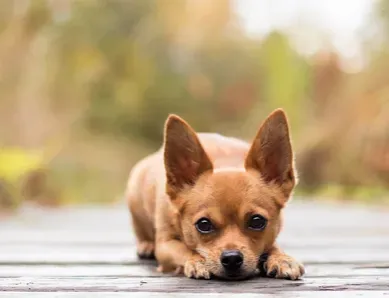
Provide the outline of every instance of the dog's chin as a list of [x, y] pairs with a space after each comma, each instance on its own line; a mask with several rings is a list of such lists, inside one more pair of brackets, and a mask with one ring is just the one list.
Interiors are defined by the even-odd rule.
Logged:
[[251, 272], [240, 271], [235, 273], [221, 272], [220, 274], [214, 275], [216, 279], [227, 280], [234, 281], [245, 280], [253, 277], [254, 275], [255, 277], [255, 272], [249, 273]]

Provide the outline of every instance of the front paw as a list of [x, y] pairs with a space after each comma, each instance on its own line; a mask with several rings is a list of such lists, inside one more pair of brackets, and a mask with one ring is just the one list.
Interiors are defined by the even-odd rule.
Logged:
[[194, 255], [192, 258], [187, 261], [186, 262], [184, 266], [184, 275], [190, 278], [201, 279], [210, 279], [211, 275], [209, 271], [206, 267], [204, 258], [198, 255]]
[[285, 254], [276, 254], [274, 255], [270, 255], [264, 265], [264, 268], [268, 277], [283, 279], [287, 279], [296, 280], [303, 276], [305, 272], [303, 265], [297, 261], [293, 258]]
[[155, 258], [154, 253], [154, 249], [155, 247], [154, 242], [148, 241], [137, 242], [137, 253], [139, 258], [142, 259], [153, 259]]

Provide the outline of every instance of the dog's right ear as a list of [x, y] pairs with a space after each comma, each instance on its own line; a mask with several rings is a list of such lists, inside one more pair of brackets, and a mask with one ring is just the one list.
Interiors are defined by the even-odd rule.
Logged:
[[166, 171], [167, 183], [167, 194], [173, 199], [184, 187], [193, 185], [201, 174], [207, 171], [212, 171], [213, 165], [202, 146], [194, 130], [182, 119], [176, 115], [170, 115], [167, 120], [165, 125], [164, 142], [164, 162]]

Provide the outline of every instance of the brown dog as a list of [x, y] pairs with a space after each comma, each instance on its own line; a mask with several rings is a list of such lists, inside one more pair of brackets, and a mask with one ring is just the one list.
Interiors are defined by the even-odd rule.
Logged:
[[269, 277], [297, 279], [304, 274], [303, 266], [291, 257], [283, 253], [275, 243], [282, 226], [282, 210], [289, 198], [296, 183], [296, 176], [287, 120], [283, 111], [279, 109], [275, 111], [264, 121], [251, 146], [243, 141], [214, 134], [201, 133], [197, 134], [185, 121], [175, 115], [169, 115], [165, 127], [164, 146], [157, 152], [139, 162], [133, 169], [130, 175], [127, 191], [128, 202], [137, 239], [138, 255], [142, 258], [156, 257], [161, 272], [182, 271], [188, 277], [209, 279], [212, 275], [228, 279], [242, 279], [253, 275], [258, 272], [259, 257], [264, 254], [268, 255], [264, 268]]

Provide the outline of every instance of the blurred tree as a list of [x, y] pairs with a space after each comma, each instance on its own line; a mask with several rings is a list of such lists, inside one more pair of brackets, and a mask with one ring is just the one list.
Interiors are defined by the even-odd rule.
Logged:
[[268, 113], [276, 108], [282, 108], [286, 110], [289, 118], [294, 135], [297, 135], [305, 118], [304, 112], [308, 103], [307, 98], [309, 82], [310, 78], [309, 67], [306, 61], [295, 52], [289, 44], [286, 36], [279, 32], [271, 32], [264, 40], [257, 55], [260, 62], [259, 67], [262, 72], [261, 81], [263, 101], [258, 101], [251, 114], [249, 125], [254, 127], [259, 115], [265, 117]]
[[[325, 49], [308, 59], [299, 55], [289, 43], [287, 35], [282, 32], [272, 32], [262, 40], [248, 36], [241, 30], [230, 0], [170, 0], [113, 0], [105, 1], [37, 0], [33, 1], [5, 1], [0, 4], [0, 108], [0, 145], [4, 147], [23, 147], [21, 156], [30, 153], [26, 148], [54, 152], [44, 157], [38, 166], [39, 171], [31, 170], [26, 159], [18, 158], [22, 165], [12, 159], [0, 166], [1, 196], [11, 201], [4, 187], [17, 170], [18, 184], [26, 187], [24, 196], [39, 197], [49, 183], [57, 178], [66, 202], [73, 197], [81, 198], [110, 197], [121, 190], [131, 165], [138, 159], [161, 144], [164, 121], [169, 113], [178, 113], [200, 131], [214, 131], [251, 139], [263, 118], [274, 108], [284, 107], [289, 117], [301, 172], [301, 185], [316, 188], [328, 182], [356, 186], [388, 183], [388, 117], [389, 17], [387, 1], [377, 1], [374, 18], [376, 32], [369, 41], [377, 46], [367, 52], [371, 55], [366, 69], [357, 74], [349, 74], [342, 71], [339, 57]], [[19, 181], [21, 177], [29, 177], [24, 184]], [[96, 184], [104, 185], [106, 190], [96, 188]]]
[[332, 99], [333, 94], [338, 90], [344, 76], [343, 72], [340, 65], [340, 58], [337, 53], [336, 53], [323, 50], [318, 53], [312, 58], [312, 89], [311, 91], [314, 102], [315, 116], [319, 117], [322, 116], [323, 112], [328, 105]]
[[[68, 19], [58, 24], [53, 30], [56, 38], [51, 49], [54, 67], [54, 76], [51, 96], [58, 100], [53, 104], [62, 109], [74, 106], [78, 108], [84, 106], [85, 110], [84, 118], [91, 130], [96, 133], [110, 133], [128, 136], [145, 137], [156, 144], [161, 142], [163, 123], [169, 113], [178, 113], [189, 121], [200, 130], [209, 130], [213, 124], [222, 119], [226, 109], [222, 106], [233, 104], [232, 100], [223, 95], [230, 85], [248, 86], [246, 90], [253, 90], [250, 63], [250, 59], [245, 58], [245, 49], [239, 46], [234, 37], [227, 34], [232, 22], [232, 15], [229, 1], [221, 0], [212, 2], [202, 1], [175, 1], [165, 2], [147, 0], [143, 1], [111, 1], [104, 4], [92, 2], [76, 2]], [[253, 98], [253, 91], [242, 93]], [[238, 55], [243, 58], [239, 61], [233, 58]], [[204, 17], [209, 18], [209, 22], [204, 22]], [[242, 110], [238, 105], [235, 111]]]

